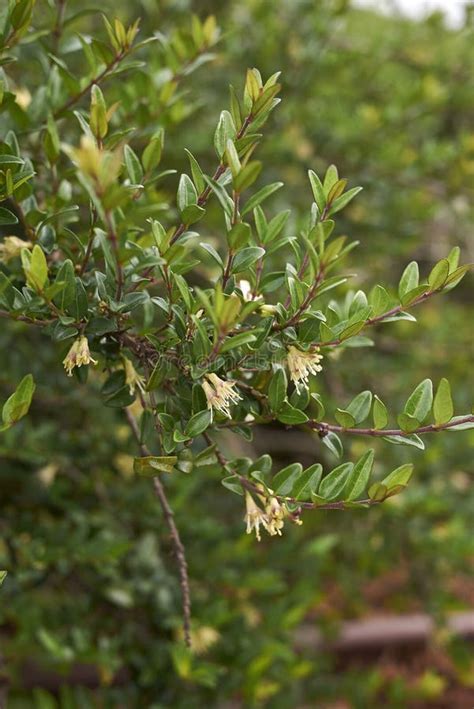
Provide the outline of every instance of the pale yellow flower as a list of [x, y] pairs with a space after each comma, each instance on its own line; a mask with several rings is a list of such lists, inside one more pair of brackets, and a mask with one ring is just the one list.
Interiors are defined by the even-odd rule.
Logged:
[[87, 365], [91, 363], [95, 365], [98, 362], [91, 357], [87, 338], [85, 336], [81, 336], [75, 340], [63, 361], [63, 364], [68, 376], [72, 376], [72, 372], [75, 367], [79, 367], [83, 365]]
[[7, 262], [20, 255], [23, 248], [31, 248], [33, 244], [29, 241], [25, 241], [15, 236], [7, 236], [0, 244], [0, 261]]
[[215, 410], [219, 411], [229, 418], [231, 418], [230, 410], [230, 406], [237, 403], [242, 398], [235, 389], [236, 383], [220, 379], [216, 374], [212, 373], [206, 376], [202, 386], [206, 396], [208, 408], [212, 411]]
[[268, 527], [268, 519], [267, 515], [255, 502], [251, 494], [247, 490], [245, 494], [246, 512], [245, 517], [247, 534], [251, 534], [254, 529], [258, 541], [261, 541], [260, 530], [260, 524], [266, 528]]
[[134, 395], [137, 387], [143, 394], [145, 391], [145, 382], [144, 377], [137, 372], [132, 362], [127, 358], [123, 356], [126, 384], [128, 385], [129, 389], [131, 395]]
[[265, 507], [265, 511], [267, 516], [268, 521], [266, 527], [268, 533], [272, 536], [277, 535], [281, 536], [282, 532], [281, 531], [284, 525], [284, 519], [288, 514], [285, 506], [280, 504], [280, 503], [276, 497], [270, 497]]
[[301, 389], [308, 388], [309, 384], [309, 374], [315, 375], [322, 370], [322, 366], [318, 363], [322, 360], [322, 355], [319, 354], [319, 347], [312, 351], [302, 351], [292, 345], [288, 348], [287, 363], [291, 380], [295, 385], [297, 392], [300, 393]]

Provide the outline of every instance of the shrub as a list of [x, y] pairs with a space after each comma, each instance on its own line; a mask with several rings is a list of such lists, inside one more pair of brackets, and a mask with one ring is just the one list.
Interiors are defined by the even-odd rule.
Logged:
[[[56, 366], [81, 385], [90, 377], [100, 388], [103, 405], [120, 410], [135, 436], [139, 453], [133, 463], [135, 474], [151, 478], [176, 548], [183, 599], [184, 636], [190, 643], [190, 598], [185, 550], [165, 490], [167, 476], [203, 475], [217, 461], [225, 488], [241, 497], [248, 532], [282, 535], [286, 524], [301, 524], [309, 511], [373, 507], [404, 490], [413, 471], [408, 462], [371, 480], [375, 452], [368, 448], [355, 462], [344, 461], [342, 438], [347, 435], [382, 439], [388, 443], [424, 449], [424, 434], [472, 428], [474, 415], [455, 415], [448, 380], [442, 377], [434, 393], [431, 379], [424, 379], [407, 398], [403, 411], [391, 413], [375, 392], [365, 390], [326, 417], [325, 401], [318, 391], [318, 372], [338, 366], [338, 356], [350, 357], [374, 343], [369, 334], [377, 325], [402, 320], [416, 322], [410, 310], [435, 296], [452, 290], [467, 272], [456, 246], [420, 281], [418, 265], [412, 261], [403, 272], [397, 287], [377, 284], [368, 292], [347, 290], [343, 298], [334, 296], [349, 278], [342, 265], [356, 244], [338, 234], [334, 217], [356, 197], [361, 187], [348, 187], [332, 164], [322, 177], [309, 170], [307, 215], [303, 217], [288, 210], [273, 213], [271, 197], [283, 186], [281, 182], [256, 185], [263, 165], [254, 156], [269, 117], [280, 101], [279, 73], [263, 79], [257, 69], [247, 70], [243, 92], [231, 91], [230, 106], [220, 114], [214, 136], [217, 166], [209, 175], [188, 150], [189, 172], [179, 176], [175, 203], [169, 206], [160, 186], [174, 171], [160, 168], [165, 145], [164, 117], [186, 115], [186, 103], [178, 90], [183, 79], [211, 58], [219, 34], [213, 16], [202, 22], [194, 18], [189, 31], [138, 41], [138, 23], [126, 27], [118, 20], [107, 22], [101, 39], [78, 35], [88, 72], [76, 79], [63, 58], [47, 52], [37, 36], [28, 34], [33, 0], [19, 0], [3, 15], [3, 110], [7, 127], [0, 146], [0, 221], [2, 228], [0, 287], [1, 317], [37, 328], [55, 343]], [[267, 453], [257, 459], [226, 457], [218, 445], [219, 432], [226, 429], [248, 440], [254, 427], [275, 422], [315, 434], [340, 463], [328, 471], [317, 460], [305, 469], [298, 460], [276, 472]], [[39, 53], [46, 83], [23, 85], [8, 63], [20, 42], [29, 41]], [[220, 211], [220, 228], [217, 234], [206, 232], [206, 213], [212, 199]], [[144, 93], [148, 100], [137, 130], [130, 128], [136, 100]], [[2, 410], [5, 427], [16, 422], [10, 399]], [[161, 74], [152, 72], [158, 42]], [[57, 33], [64, 29], [58, 16]]]

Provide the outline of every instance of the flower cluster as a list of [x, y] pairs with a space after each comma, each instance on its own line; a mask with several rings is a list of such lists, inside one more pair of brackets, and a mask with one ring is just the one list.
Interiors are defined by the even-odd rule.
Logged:
[[7, 236], [0, 244], [0, 263], [2, 260], [5, 264], [12, 259], [20, 255], [23, 248], [31, 249], [32, 245], [31, 241], [26, 241], [15, 236]]
[[97, 365], [97, 361], [93, 359], [90, 353], [88, 341], [85, 336], [81, 336], [74, 341], [74, 342], [63, 361], [63, 364], [68, 376], [72, 376], [73, 368], [91, 364]]
[[312, 351], [303, 351], [292, 345], [288, 348], [287, 363], [291, 379], [295, 386], [298, 393], [304, 388], [308, 389], [309, 383], [309, 374], [315, 375], [322, 370], [322, 366], [319, 364], [323, 357], [319, 352], [319, 347]]
[[280, 503], [276, 497], [272, 496], [268, 498], [258, 495], [264, 505], [264, 509], [258, 506], [250, 492], [246, 491], [245, 495], [246, 509], [245, 520], [247, 525], [246, 530], [248, 535], [255, 530], [257, 540], [261, 541], [260, 530], [260, 526], [264, 527], [270, 536], [281, 535], [285, 517], [288, 516], [288, 511], [285, 506]]
[[237, 403], [242, 398], [235, 389], [235, 383], [220, 379], [216, 374], [212, 373], [206, 375], [203, 385], [203, 389], [206, 396], [208, 409], [212, 411], [215, 409], [225, 415], [226, 417], [231, 418], [230, 411], [230, 406]]

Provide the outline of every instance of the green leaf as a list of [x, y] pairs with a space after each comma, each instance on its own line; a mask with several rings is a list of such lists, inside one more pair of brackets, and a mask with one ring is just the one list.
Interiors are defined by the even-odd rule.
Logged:
[[460, 424], [452, 425], [445, 430], [451, 432], [456, 431], [468, 430], [474, 428], [474, 421], [467, 421], [461, 422], [466, 417], [462, 416], [457, 416], [452, 419], [450, 423], [452, 424], [459, 420]]
[[419, 282], [419, 270], [417, 262], [413, 261], [408, 264], [403, 273], [400, 280], [398, 289], [399, 297], [401, 298], [408, 292], [413, 289], [417, 287]]
[[303, 466], [299, 463], [294, 463], [287, 466], [278, 472], [273, 479], [271, 484], [274, 491], [277, 495], [289, 496], [296, 482], [302, 474]]
[[287, 386], [287, 377], [284, 369], [280, 367], [272, 376], [268, 390], [268, 399], [270, 407], [273, 412], [278, 412], [282, 406], [286, 398]]
[[[107, 109], [101, 89], [97, 84], [93, 84], [91, 91], [90, 116], [90, 125], [92, 132], [97, 139], [103, 139], [106, 135], [108, 130]], [[125, 146], [125, 150], [129, 147]]]
[[62, 264], [57, 274], [55, 281], [59, 283], [63, 282], [65, 285], [59, 294], [54, 298], [54, 302], [59, 309], [64, 311], [66, 307], [70, 305], [74, 301], [76, 294], [76, 287], [74, 267], [71, 260], [67, 259]]
[[376, 285], [372, 290], [369, 296], [368, 303], [372, 306], [373, 312], [373, 316], [378, 316], [382, 314], [387, 311], [390, 303], [390, 297], [385, 288], [380, 285]]
[[2, 419], [4, 424], [11, 426], [25, 416], [29, 410], [34, 392], [36, 387], [32, 375], [28, 374], [23, 378], [13, 394], [8, 398], [3, 407], [2, 412]]
[[124, 158], [127, 170], [131, 183], [135, 185], [141, 184], [143, 177], [143, 169], [141, 165], [140, 161], [138, 157], [129, 145], [125, 145], [124, 150]]
[[343, 448], [341, 440], [337, 434], [331, 431], [329, 432], [321, 438], [322, 443], [331, 451], [336, 458], [340, 458], [343, 452]]
[[196, 204], [193, 204], [186, 207], [182, 210], [181, 215], [183, 222], [188, 226], [195, 223], [201, 219], [205, 214], [206, 210]]
[[195, 187], [192, 181], [187, 174], [183, 173], [180, 177], [177, 194], [177, 202], [180, 212], [182, 212], [191, 205], [197, 205], [198, 195]]
[[265, 254], [265, 250], [261, 247], [246, 247], [237, 253], [234, 258], [232, 266], [232, 273], [238, 273], [246, 270], [260, 258]]
[[452, 418], [454, 414], [454, 408], [451, 393], [450, 384], [446, 378], [441, 378], [434, 400], [433, 408], [434, 420], [437, 425], [448, 423]]
[[194, 156], [189, 150], [185, 149], [190, 163], [191, 171], [194, 183], [198, 192], [201, 193], [204, 191], [206, 185], [203, 174], [198, 162]]
[[262, 163], [259, 161], [251, 161], [245, 165], [234, 179], [234, 187], [235, 191], [240, 193], [249, 188], [257, 179], [262, 169]]
[[364, 188], [360, 186], [352, 188], [345, 193], [335, 199], [332, 203], [331, 209], [329, 211], [329, 217], [341, 210], [350, 203], [355, 196]]
[[360, 497], [366, 488], [369, 480], [373, 465], [374, 459], [374, 450], [370, 449], [360, 458], [354, 466], [350, 474], [344, 487], [343, 495], [343, 499], [349, 501], [355, 500]]
[[388, 422], [388, 417], [387, 410], [385, 405], [377, 395], [374, 395], [373, 408], [373, 414], [374, 428], [378, 430], [385, 428]]
[[74, 320], [78, 322], [86, 317], [88, 313], [88, 297], [82, 281], [78, 276], [75, 280], [74, 299], [66, 306], [66, 310], [69, 315], [74, 318]]
[[368, 389], [359, 394], [351, 401], [346, 410], [351, 414], [357, 424], [365, 420], [369, 415], [372, 403], [372, 393]]
[[235, 145], [233, 141], [229, 139], [226, 146], [225, 156], [228, 164], [231, 170], [232, 176], [235, 178], [239, 173], [242, 167]]
[[337, 408], [335, 412], [335, 417], [338, 423], [344, 428], [353, 428], [356, 422], [352, 414], [345, 410]]
[[22, 260], [28, 285], [38, 291], [42, 291], [48, 279], [48, 267], [45, 255], [40, 246], [36, 243], [31, 254], [27, 250], [22, 250]]
[[173, 472], [173, 468], [178, 459], [176, 456], [147, 456], [143, 457], [135, 458], [133, 466], [136, 474], [154, 478], [158, 473], [169, 473]]
[[241, 484], [238, 479], [235, 475], [231, 475], [221, 480], [221, 484], [228, 489], [236, 494], [243, 496], [244, 495], [244, 491]]
[[164, 133], [162, 128], [153, 135], [148, 144], [143, 151], [142, 156], [142, 163], [146, 172], [149, 173], [160, 164], [164, 140]]
[[386, 486], [381, 483], [374, 483], [369, 487], [368, 492], [369, 498], [375, 501], [382, 501], [386, 498], [387, 494], [387, 490]]
[[415, 389], [406, 402], [404, 409], [404, 413], [415, 418], [422, 423], [430, 412], [433, 400], [433, 389], [431, 379], [424, 379]]
[[283, 182], [276, 182], [271, 184], [270, 184], [263, 187], [254, 194], [246, 203], [244, 207], [241, 212], [242, 218], [246, 214], [251, 211], [272, 194], [283, 186]]
[[464, 277], [468, 271], [472, 268], [472, 264], [466, 264], [455, 269], [448, 277], [445, 283], [444, 288], [446, 290], [450, 290], [457, 286]]
[[15, 214], [9, 210], [3, 207], [0, 207], [0, 226], [4, 226], [17, 224], [19, 220]]
[[398, 435], [388, 435], [383, 437], [383, 441], [384, 440], [395, 445], [401, 445], [412, 446], [417, 448], [421, 450], [425, 450], [425, 445], [421, 438], [416, 434], [408, 434], [403, 436]]
[[397, 418], [398, 423], [402, 431], [407, 433], [411, 433], [415, 431], [420, 427], [421, 423], [418, 419], [410, 415], [405, 413], [401, 413]]
[[316, 463], [308, 468], [298, 477], [291, 490], [291, 496], [298, 500], [304, 500], [311, 499], [311, 495], [317, 491], [322, 475], [323, 469], [320, 463]]
[[228, 139], [234, 140], [236, 133], [236, 129], [231, 114], [225, 110], [221, 112], [214, 138], [214, 147], [219, 158], [222, 158], [226, 149]]
[[197, 413], [191, 417], [187, 424], [185, 428], [185, 434], [190, 438], [195, 438], [206, 430], [209, 426], [212, 420], [212, 414], [211, 410], [207, 409]]
[[331, 471], [322, 481], [319, 488], [318, 495], [319, 495], [327, 500], [333, 500], [339, 496], [347, 482], [348, 478], [354, 467], [352, 463], [343, 463]]
[[338, 171], [337, 167], [332, 163], [327, 169], [324, 179], [323, 186], [326, 194], [329, 194], [332, 188], [339, 178]]
[[288, 402], [284, 402], [281, 408], [278, 413], [277, 419], [281, 422], [290, 425], [297, 425], [305, 423], [309, 420], [306, 414], [302, 411], [291, 406]]
[[400, 493], [407, 485], [413, 472], [413, 464], [405, 464], [400, 466], [390, 473], [386, 478], [382, 480], [382, 484], [387, 488], [386, 498]]
[[243, 333], [238, 333], [224, 341], [223, 345], [221, 346], [220, 351], [222, 354], [226, 352], [241, 346], [255, 342], [256, 338], [255, 334], [248, 332], [241, 332]]
[[450, 265], [448, 259], [441, 259], [433, 268], [430, 273], [428, 279], [430, 290], [433, 291], [438, 289], [442, 287], [445, 283], [448, 277], [450, 269]]

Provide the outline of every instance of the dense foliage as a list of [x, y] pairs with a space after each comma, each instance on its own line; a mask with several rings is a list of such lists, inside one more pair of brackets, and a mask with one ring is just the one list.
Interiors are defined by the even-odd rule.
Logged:
[[[404, 183], [407, 175], [398, 169], [400, 149], [371, 154], [368, 208], [357, 187], [349, 187], [330, 161], [312, 167], [307, 145], [335, 138], [329, 154], [342, 153], [345, 173], [352, 176], [367, 152], [361, 123], [339, 132], [329, 108], [325, 128], [312, 134], [311, 72], [300, 85], [290, 76], [290, 109], [278, 106], [284, 75], [248, 70], [213, 128], [215, 163], [197, 159], [192, 130], [176, 128], [200, 107], [198, 82], [191, 98], [181, 91], [187, 77], [211, 60], [220, 33], [213, 18], [187, 20], [180, 30], [143, 39], [134, 18], [126, 25], [112, 16], [89, 35], [88, 13], [60, 1], [46, 20], [30, 0], [21, 0], [3, 11], [1, 177], [1, 314], [7, 324], [1, 334], [5, 371], [17, 381], [30, 371], [37, 384], [30, 415], [16, 426], [29, 407], [34, 385], [30, 375], [3, 407], [2, 470], [7, 494], [3, 553], [9, 574], [2, 588], [7, 663], [17, 670], [43, 652], [57, 669], [91, 662], [105, 690], [94, 690], [97, 700], [157, 703], [185, 702], [179, 683], [201, 688], [195, 706], [219, 692], [258, 704], [278, 695], [284, 707], [321, 690], [313, 665], [293, 651], [286, 635], [325, 595], [299, 569], [304, 562], [333, 578], [332, 548], [343, 569], [345, 555], [362, 553], [348, 531], [338, 534], [335, 510], [346, 509], [346, 526], [368, 525], [360, 517], [385, 514], [374, 506], [404, 490], [429, 433], [473, 428], [465, 390], [459, 393], [463, 406], [456, 416], [447, 375], [457, 377], [456, 362], [446, 362], [434, 387], [423, 368], [414, 388], [392, 390], [394, 405], [387, 412], [384, 387], [370, 381], [362, 389], [341, 385], [339, 370], [367, 381], [365, 365], [382, 324], [411, 345], [417, 326], [411, 310], [456, 287], [468, 272], [451, 242], [426, 268], [422, 280], [415, 260], [377, 285], [366, 262], [363, 271], [369, 290], [351, 286], [346, 257], [356, 244], [340, 233], [334, 217], [349, 213], [360, 231], [375, 223], [381, 234], [403, 235], [405, 200], [413, 207], [415, 189], [385, 187], [383, 169]], [[407, 541], [424, 555], [423, 525], [449, 508], [449, 495], [425, 498], [422, 486], [412, 499], [415, 529]], [[270, 457], [272, 442], [265, 446], [263, 423], [285, 441], [294, 429], [305, 432], [312, 448]], [[286, 195], [278, 173], [295, 141], [310, 179], [295, 178]], [[332, 76], [316, 99], [329, 107], [336, 91], [336, 116], [355, 101]], [[241, 535], [244, 514], [249, 532], [289, 535], [261, 551]], [[443, 182], [462, 202], [464, 189], [448, 131], [446, 142], [454, 178]], [[329, 35], [340, 15], [321, 7], [318, 42]], [[380, 251], [368, 237], [378, 281], [388, 239]], [[364, 561], [375, 573], [385, 570], [374, 536], [374, 554]], [[64, 689], [62, 702], [92, 703], [92, 696]], [[408, 91], [392, 109], [404, 117], [414, 98]], [[410, 511], [396, 505], [386, 513], [403, 522]], [[359, 115], [381, 125], [388, 122], [366, 107]], [[186, 145], [187, 168], [171, 146]], [[347, 453], [342, 445], [353, 436], [362, 442]], [[381, 380], [390, 370], [386, 358], [376, 369]], [[203, 79], [202, 104], [215, 88]], [[314, 534], [325, 509], [327, 532]], [[435, 22], [433, 28], [449, 46], [450, 36]], [[334, 65], [336, 55], [321, 51], [321, 61]], [[386, 452], [408, 446], [408, 458]], [[430, 115], [419, 131], [434, 133]], [[418, 219], [426, 221], [422, 191]], [[178, 564], [162, 558], [168, 546]], [[361, 444], [367, 436], [374, 441], [373, 449]], [[176, 679], [165, 676], [172, 661]], [[278, 25], [269, 40], [282, 36]], [[280, 152], [265, 165], [276, 145]]]

